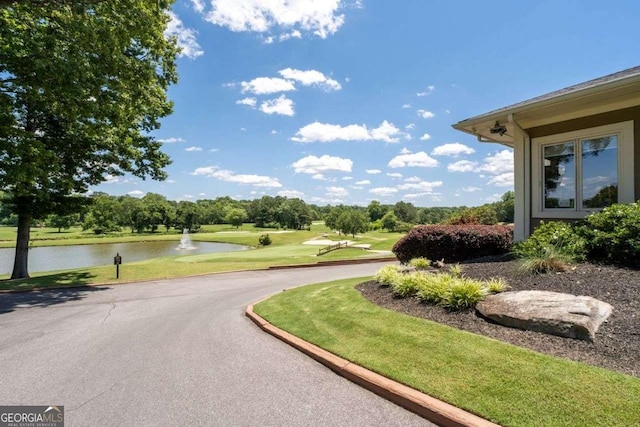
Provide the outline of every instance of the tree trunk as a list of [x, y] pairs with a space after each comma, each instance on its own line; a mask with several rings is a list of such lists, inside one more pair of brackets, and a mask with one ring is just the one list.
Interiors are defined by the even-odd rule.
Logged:
[[28, 253], [30, 237], [30, 229], [32, 220], [32, 216], [28, 214], [19, 214], [18, 221], [18, 226], [13, 273], [12, 274], [11, 279], [16, 279], [29, 278], [28, 269]]

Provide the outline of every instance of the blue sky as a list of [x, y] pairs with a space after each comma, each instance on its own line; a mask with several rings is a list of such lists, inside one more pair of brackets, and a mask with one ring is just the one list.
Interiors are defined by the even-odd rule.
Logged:
[[179, 83], [171, 87], [168, 94], [175, 104], [173, 114], [163, 119], [161, 129], [154, 133], [174, 162], [167, 169], [169, 180], [162, 182], [115, 176], [95, 189], [116, 195], [158, 192], [173, 200], [213, 199], [222, 196], [251, 200], [265, 195], [299, 197], [308, 203], [368, 205], [372, 199], [391, 204], [401, 200], [420, 206], [474, 206], [496, 200], [513, 186], [512, 152], [502, 145], [479, 143], [474, 137], [454, 130], [451, 125], [463, 119], [639, 64], [640, 46], [640, 1], [545, 0], [524, 2], [507, 1], [403, 0], [176, 0], [168, 33], [177, 35], [184, 50], [178, 61]]

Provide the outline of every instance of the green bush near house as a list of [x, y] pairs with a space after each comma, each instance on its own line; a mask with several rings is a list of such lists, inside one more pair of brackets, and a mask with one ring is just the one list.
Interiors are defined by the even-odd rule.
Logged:
[[588, 216], [576, 226], [576, 232], [584, 241], [586, 257], [591, 260], [608, 262], [616, 264], [634, 267], [640, 266], [640, 206], [637, 202], [629, 204], [617, 204], [609, 206], [602, 211]]
[[551, 254], [562, 254], [566, 260], [580, 260], [585, 258], [585, 241], [583, 237], [577, 233], [575, 226], [569, 223], [560, 221], [543, 222], [531, 235], [527, 240], [514, 244], [513, 252], [517, 258], [540, 258], [544, 257], [545, 251]]

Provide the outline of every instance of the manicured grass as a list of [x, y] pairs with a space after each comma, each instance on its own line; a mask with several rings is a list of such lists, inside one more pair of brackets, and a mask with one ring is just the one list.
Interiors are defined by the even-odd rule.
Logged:
[[[302, 244], [306, 241], [314, 238], [340, 240], [346, 237], [328, 233], [323, 223], [312, 225], [311, 230], [290, 231], [257, 229], [252, 225], [246, 224], [239, 229], [226, 225], [204, 226], [202, 232], [191, 234], [192, 241], [233, 243], [253, 247], [249, 250], [236, 252], [206, 254], [187, 256], [174, 256], [124, 264], [120, 267], [120, 279], [115, 279], [115, 267], [111, 265], [107, 266], [43, 273], [34, 273], [30, 280], [8, 281], [8, 276], [0, 276], [0, 290], [43, 288], [78, 285], [124, 283], [138, 281], [181, 277], [219, 272], [268, 268], [272, 266], [292, 265], [314, 263], [325, 261], [359, 258], [374, 258], [386, 255], [359, 249], [340, 249], [318, 257], [317, 253], [320, 246]], [[150, 240], [175, 240], [177, 245], [181, 233], [143, 235], [124, 233], [115, 236], [97, 237], [92, 234], [86, 235], [76, 230], [72, 232], [73, 238], [54, 240], [37, 240], [33, 243], [49, 245], [88, 244], [126, 242]], [[370, 232], [351, 240], [389, 250], [401, 235], [397, 233]], [[260, 235], [267, 233], [271, 236], [272, 244], [266, 247], [257, 247]], [[7, 227], [1, 228], [3, 234], [8, 236]], [[37, 230], [45, 235], [50, 235], [42, 229]]]
[[640, 379], [587, 365], [545, 355], [429, 321], [412, 317], [378, 307], [364, 299], [353, 286], [367, 279], [352, 279], [313, 285], [285, 291], [255, 306], [256, 313], [281, 328], [353, 362], [504, 426], [623, 426], [640, 425]]

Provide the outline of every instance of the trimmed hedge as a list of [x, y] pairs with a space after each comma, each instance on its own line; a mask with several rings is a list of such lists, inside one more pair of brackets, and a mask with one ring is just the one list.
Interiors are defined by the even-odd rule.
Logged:
[[447, 262], [456, 262], [485, 256], [505, 254], [511, 250], [513, 243], [513, 230], [512, 226], [492, 225], [426, 225], [415, 227], [395, 244], [392, 250], [400, 262], [406, 264], [414, 258], [422, 257], [434, 260], [439, 260], [443, 259]]

